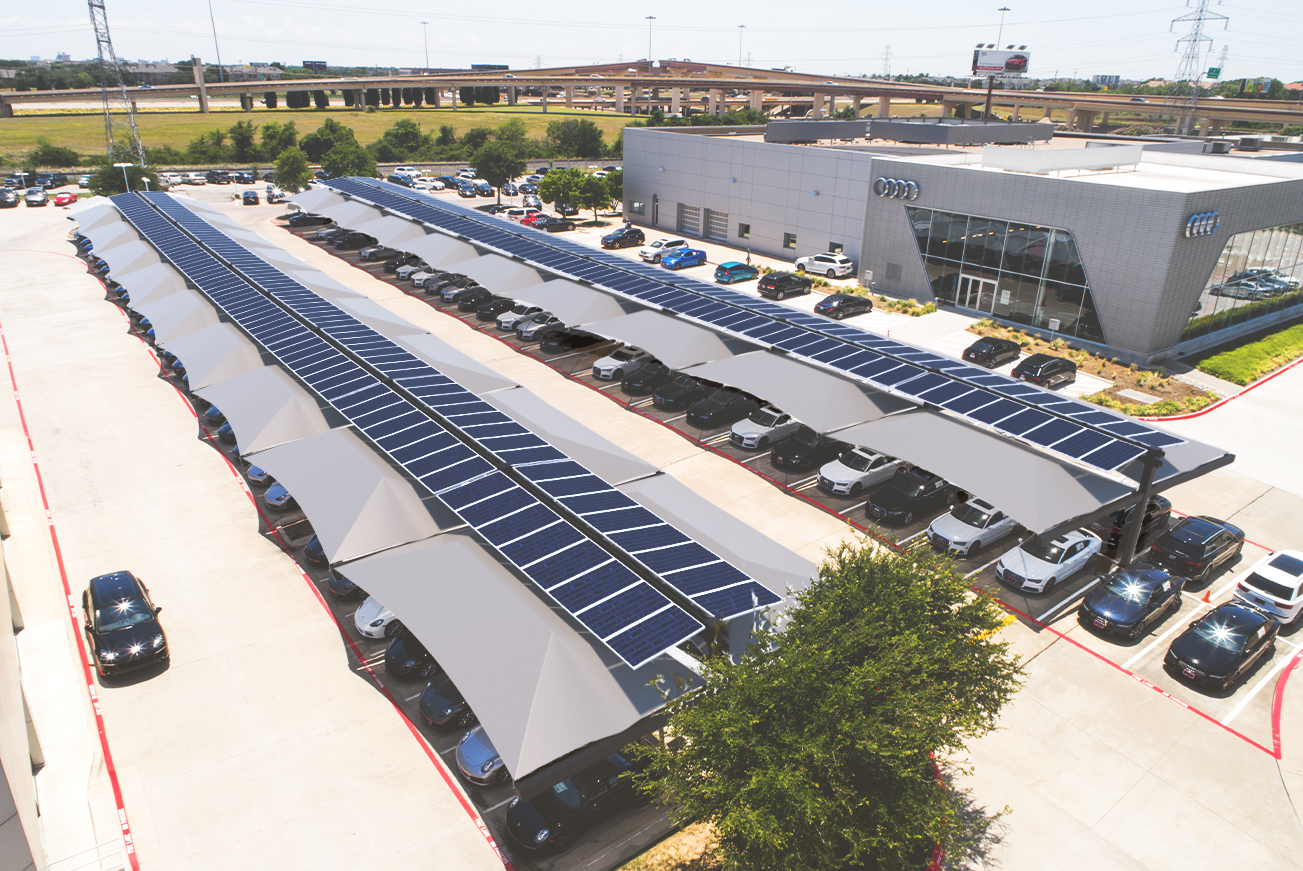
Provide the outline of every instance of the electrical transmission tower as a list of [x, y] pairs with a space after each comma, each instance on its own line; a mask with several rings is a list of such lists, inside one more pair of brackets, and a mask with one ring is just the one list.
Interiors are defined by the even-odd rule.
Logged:
[[[95, 29], [99, 54], [101, 88], [105, 122], [106, 152], [110, 158], [126, 158], [138, 161], [142, 167], [146, 165], [145, 155], [138, 133], [133, 104], [127, 93], [121, 67], [112, 45], [103, 0], [88, 0], [91, 20]], [[119, 141], [119, 132], [123, 141]]]
[[1175, 132], [1181, 135], [1189, 135], [1197, 122], [1196, 116], [1199, 94], [1199, 86], [1204, 70], [1204, 51], [1211, 51], [1213, 39], [1205, 34], [1205, 23], [1221, 21], [1226, 29], [1229, 20], [1227, 16], [1209, 11], [1209, 0], [1194, 0], [1196, 5], [1192, 11], [1173, 20], [1170, 27], [1173, 32], [1177, 23], [1190, 22], [1190, 33], [1177, 40], [1177, 48], [1182, 54], [1176, 78], [1168, 97], [1167, 102], [1174, 118]]
[[891, 46], [887, 44], [882, 56], [884, 68], [884, 78], [889, 81], [891, 80]]

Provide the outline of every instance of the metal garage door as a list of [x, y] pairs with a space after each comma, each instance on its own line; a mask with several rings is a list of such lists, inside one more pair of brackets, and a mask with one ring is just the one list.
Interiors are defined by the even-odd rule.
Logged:
[[721, 241], [728, 241], [729, 214], [706, 209], [705, 214], [706, 218], [705, 237]]
[[699, 237], [701, 233], [701, 211], [699, 207], [693, 207], [678, 203], [676, 228], [678, 232]]

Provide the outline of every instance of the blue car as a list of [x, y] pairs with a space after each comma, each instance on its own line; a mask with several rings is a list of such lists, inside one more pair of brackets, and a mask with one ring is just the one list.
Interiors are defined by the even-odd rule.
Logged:
[[271, 485], [264, 495], [264, 501], [268, 507], [278, 511], [286, 511], [298, 507], [296, 501], [284, 486], [278, 482]]
[[663, 256], [661, 260], [661, 267], [674, 270], [705, 264], [707, 255], [703, 250], [686, 248], [677, 250]]
[[717, 283], [732, 284], [741, 281], [753, 280], [759, 277], [759, 268], [741, 262], [731, 261], [719, 265], [714, 272], [714, 279]]

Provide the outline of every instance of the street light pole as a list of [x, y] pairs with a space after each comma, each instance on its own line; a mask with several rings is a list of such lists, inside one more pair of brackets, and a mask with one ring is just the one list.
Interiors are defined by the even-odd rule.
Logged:
[[1002, 38], [1002, 31], [1005, 14], [1009, 11], [1011, 11], [1009, 7], [1002, 7], [997, 10], [1001, 12], [1001, 20], [997, 38], [996, 48], [999, 49], [999, 45]]
[[133, 163], [116, 163], [112, 166], [122, 169], [125, 192], [130, 192], [131, 190], [130, 183], [126, 171], [127, 167], [133, 166]]
[[[651, 77], [653, 64], [652, 55], [652, 23], [657, 17], [649, 15], [645, 17], [648, 22], [649, 33], [648, 38], [648, 76]], [[651, 112], [651, 93], [652, 89], [649, 81], [647, 88], [647, 113], [650, 118]], [[634, 112], [636, 116], [636, 105]]]
[[423, 28], [423, 38], [425, 50], [425, 71], [428, 76], [429, 73], [428, 42], [428, 21], [421, 21]]
[[[994, 75], [989, 75], [988, 78], [986, 99], [982, 119], [984, 123], [989, 122], [992, 103]], [[997, 11], [1001, 11], [1001, 20], [997, 38], [996, 49], [999, 50], [999, 45], [1002, 39], [1002, 33], [1004, 17], [1007, 12], [1010, 11], [1009, 7], [1000, 7]]]
[[741, 68], [742, 66], [743, 33], [746, 26], [745, 24], [738, 25], [739, 31], [739, 44], [738, 67]]

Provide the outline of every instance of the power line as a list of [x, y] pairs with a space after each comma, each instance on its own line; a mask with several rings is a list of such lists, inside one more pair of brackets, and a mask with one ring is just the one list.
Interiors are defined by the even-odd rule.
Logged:
[[1226, 29], [1229, 17], [1209, 10], [1209, 0], [1198, 0], [1194, 10], [1173, 20], [1170, 27], [1173, 31], [1177, 23], [1189, 22], [1191, 26], [1190, 32], [1177, 41], [1177, 50], [1183, 51], [1174, 84], [1167, 102], [1172, 107], [1176, 131], [1179, 135], [1189, 135], [1197, 121], [1196, 116], [1200, 84], [1204, 68], [1205, 51], [1210, 53], [1213, 46], [1213, 40], [1204, 33], [1205, 22], [1221, 21]]

